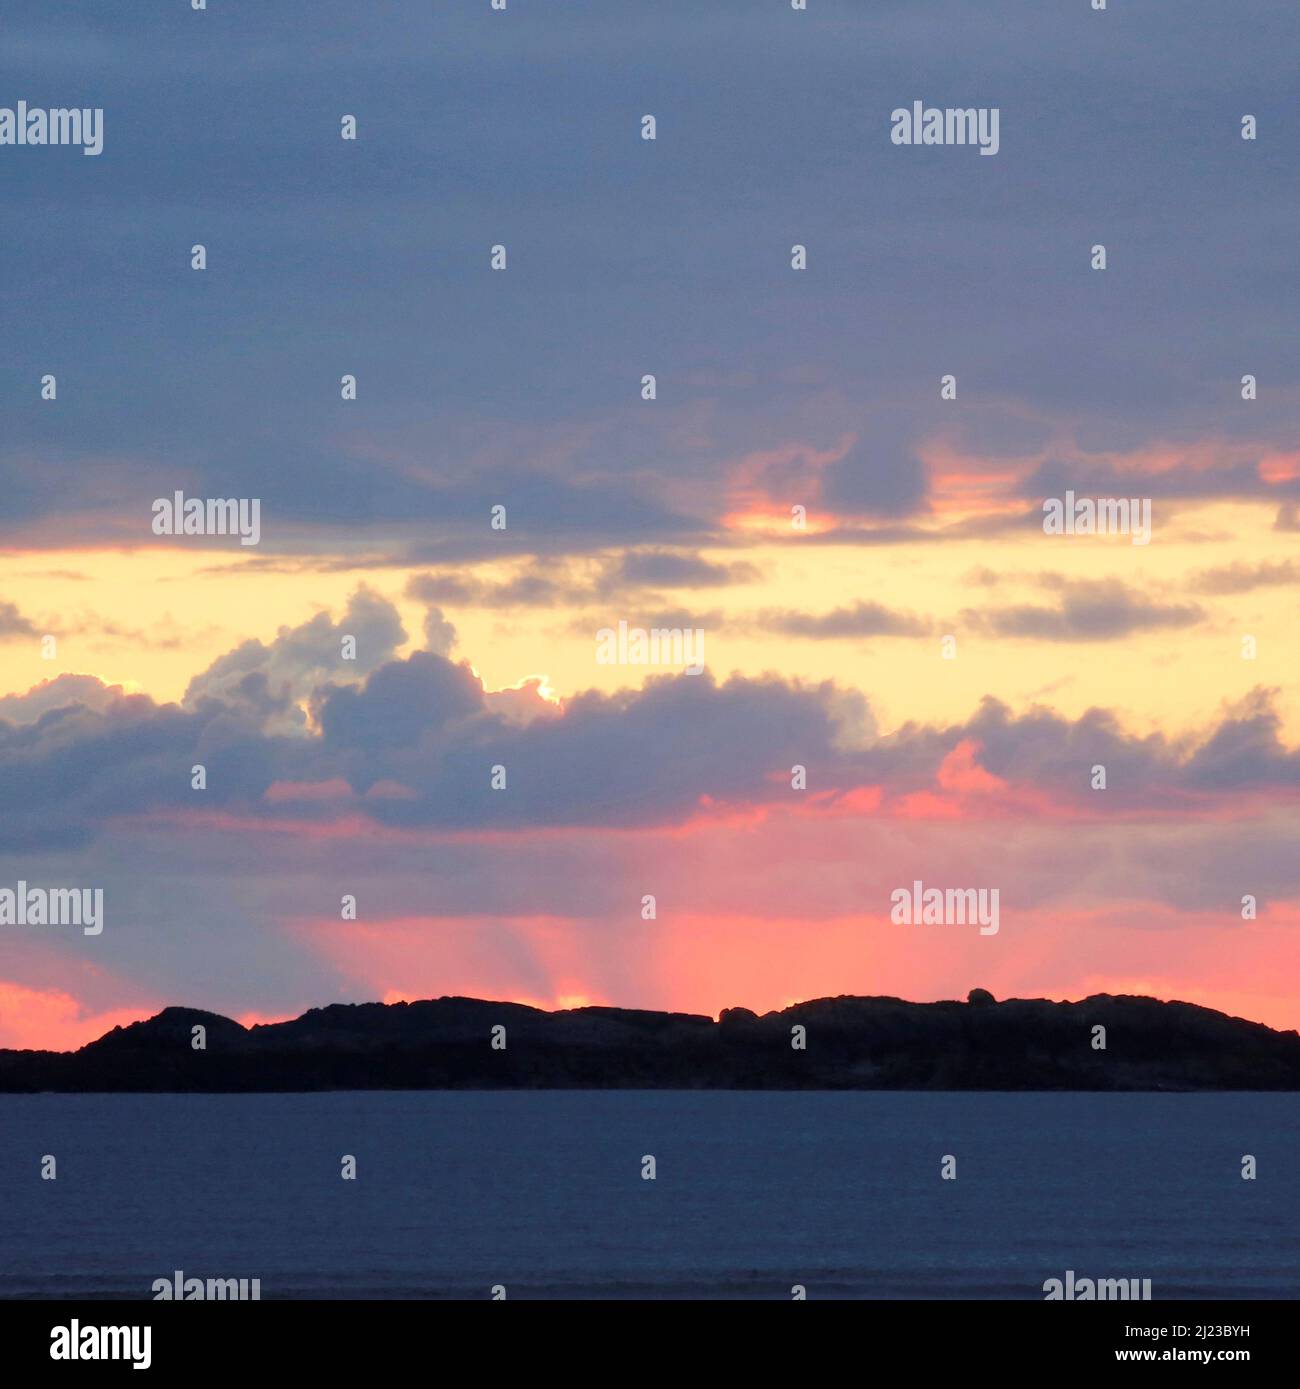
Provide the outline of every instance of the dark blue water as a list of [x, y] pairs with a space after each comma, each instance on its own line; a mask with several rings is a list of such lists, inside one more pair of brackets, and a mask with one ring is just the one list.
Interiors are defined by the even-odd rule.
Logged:
[[[1041, 1298], [1048, 1277], [1151, 1278], [1153, 1297], [1300, 1295], [1300, 1095], [866, 1094], [687, 1092], [370, 1093], [260, 1096], [0, 1096], [0, 1295], [149, 1297], [155, 1278], [260, 1277], [263, 1297], [487, 1296], [500, 1283], [510, 1296], [697, 1296], [789, 1298], [796, 1283], [810, 1296]], [[358, 1180], [340, 1180], [341, 1155], [356, 1155]], [[56, 1155], [58, 1180], [40, 1180], [41, 1156]], [[957, 1157], [957, 1181], [940, 1181], [942, 1155]], [[1241, 1180], [1242, 1154], [1257, 1157], [1258, 1180]], [[641, 1179], [644, 1154], [656, 1156], [657, 1180]]]

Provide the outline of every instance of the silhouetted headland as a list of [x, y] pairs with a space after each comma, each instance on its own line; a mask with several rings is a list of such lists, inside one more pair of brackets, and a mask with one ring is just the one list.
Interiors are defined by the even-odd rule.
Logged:
[[177, 1006], [108, 1034], [72, 1053], [0, 1050], [0, 1091], [274, 1092], [349, 1089], [636, 1088], [1187, 1091], [1300, 1089], [1300, 1036], [1187, 1003], [1100, 994], [1080, 1001], [996, 1000], [976, 989], [965, 1002], [914, 1003], [888, 997], [836, 997], [809, 1001], [760, 1016], [744, 1008], [725, 1009], [717, 1021], [701, 1015], [596, 1007], [550, 1012], [519, 1004], [452, 997], [414, 1003], [337, 1005], [311, 1010], [294, 1020], [248, 1028], [217, 1014]]

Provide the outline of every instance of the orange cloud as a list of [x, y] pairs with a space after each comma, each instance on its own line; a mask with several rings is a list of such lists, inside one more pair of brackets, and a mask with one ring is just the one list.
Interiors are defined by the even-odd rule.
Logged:
[[117, 1026], [125, 1026], [158, 1010], [163, 1004], [119, 1008], [95, 1013], [89, 1012], [72, 994], [59, 990], [39, 990], [10, 981], [0, 980], [0, 1048], [63, 1051], [77, 1049]]

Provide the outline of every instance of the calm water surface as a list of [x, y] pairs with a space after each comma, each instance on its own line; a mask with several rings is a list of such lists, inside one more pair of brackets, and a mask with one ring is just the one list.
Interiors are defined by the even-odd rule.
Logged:
[[[867, 1094], [608, 1092], [347, 1093], [255, 1096], [0, 1096], [0, 1296], [151, 1296], [151, 1282], [180, 1268], [188, 1277], [260, 1277], [263, 1297], [486, 1297], [497, 1283], [511, 1296], [788, 1297], [795, 1282], [816, 1296], [1040, 1298], [1047, 1277], [1147, 1277], [1159, 1297], [1300, 1296], [1300, 1095]], [[57, 1156], [57, 1181], [39, 1180], [42, 1154]], [[939, 1180], [942, 1155], [956, 1155], [958, 1180]], [[1257, 1157], [1258, 1181], [1240, 1179], [1242, 1154]], [[340, 1180], [342, 1155], [356, 1155], [358, 1180]], [[640, 1177], [645, 1154], [657, 1158], [657, 1180]]]

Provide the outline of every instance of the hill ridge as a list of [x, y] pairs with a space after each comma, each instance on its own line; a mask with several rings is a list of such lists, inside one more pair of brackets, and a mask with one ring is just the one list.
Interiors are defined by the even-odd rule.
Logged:
[[1093, 994], [1081, 1000], [1005, 999], [975, 988], [965, 1001], [914, 1002], [889, 996], [838, 995], [804, 1001], [761, 1014], [740, 1006], [721, 1010], [719, 1016], [595, 1005], [549, 1011], [528, 1004], [451, 995], [408, 1002], [333, 1003], [310, 1009], [296, 1018], [248, 1026], [208, 1010], [178, 1004], [111, 1031], [73, 1052], [0, 1051], [0, 1092], [63, 1091], [299, 1091], [335, 1089], [650, 1088], [1025, 1090], [1300, 1090], [1300, 1035], [1187, 1002], [1136, 995]]

